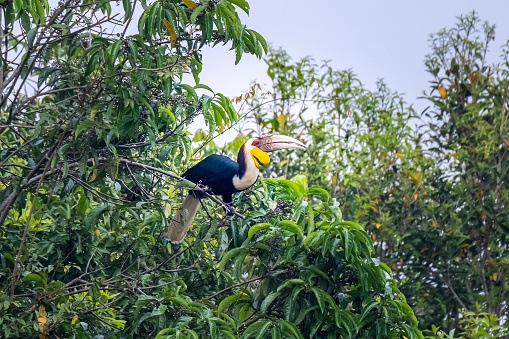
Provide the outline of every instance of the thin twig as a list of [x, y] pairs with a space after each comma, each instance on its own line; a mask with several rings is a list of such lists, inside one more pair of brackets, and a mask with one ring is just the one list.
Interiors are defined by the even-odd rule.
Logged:
[[255, 281], [263, 279], [270, 276], [270, 274], [266, 274], [266, 275], [248, 280], [244, 281], [240, 283], [235, 284], [224, 289], [211, 295], [212, 296], [207, 297], [207, 299], [212, 299], [218, 295], [228, 291], [239, 286], [241, 286], [249, 283]]

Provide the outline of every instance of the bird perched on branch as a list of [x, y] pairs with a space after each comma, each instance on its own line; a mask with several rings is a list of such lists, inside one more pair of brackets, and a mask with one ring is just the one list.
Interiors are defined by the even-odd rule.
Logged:
[[[303, 143], [291, 137], [279, 135], [264, 135], [266, 136], [252, 138], [242, 145], [239, 151], [236, 162], [225, 156], [219, 155], [210, 155], [185, 172], [182, 177], [194, 183], [207, 186], [213, 195], [221, 195], [225, 204], [231, 204], [233, 194], [247, 189], [257, 181], [259, 174], [259, 168], [270, 163], [268, 152], [284, 149], [296, 148], [305, 149], [306, 147]], [[173, 243], [181, 243], [185, 237], [200, 206], [200, 200], [203, 196], [203, 192], [198, 190], [191, 190], [169, 225], [166, 235], [166, 239]]]

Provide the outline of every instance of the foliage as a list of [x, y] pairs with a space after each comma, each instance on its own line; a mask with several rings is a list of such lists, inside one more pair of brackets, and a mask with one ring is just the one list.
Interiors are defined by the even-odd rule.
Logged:
[[[489, 65], [486, 52], [494, 38], [494, 29], [473, 13], [459, 18], [456, 27], [430, 36], [431, 52], [426, 58], [426, 69], [433, 78], [427, 98], [431, 105], [419, 116], [400, 94], [391, 91], [381, 80], [374, 91], [367, 90], [351, 71], [336, 71], [325, 62], [319, 64], [309, 57], [294, 62], [283, 50], [272, 50], [266, 59], [272, 84], [268, 91], [273, 96], [247, 94], [247, 109], [255, 109], [254, 127], [246, 126], [260, 133], [274, 132], [311, 138], [307, 159], [296, 162], [292, 152], [282, 153], [265, 172], [266, 177], [282, 172], [289, 176], [306, 172], [311, 184], [325, 188], [332, 198], [336, 198], [346, 220], [358, 221], [370, 234], [374, 242], [377, 255], [396, 272], [395, 278], [416, 314], [422, 329], [440, 326], [439, 333], [466, 337], [508, 335], [506, 316], [508, 312], [508, 202], [507, 171], [509, 164], [506, 154], [509, 146], [508, 121], [509, 77], [508, 46], [504, 46], [501, 63]], [[260, 105], [272, 101], [272, 107]], [[473, 331], [485, 329], [484, 335]]]
[[[6, 24], [1, 56], [0, 183], [0, 328], [5, 338], [50, 337], [236, 338], [269, 337], [422, 338], [414, 315], [385, 263], [373, 257], [374, 247], [366, 232], [357, 223], [344, 221], [335, 199], [319, 186], [308, 187], [306, 176], [263, 180], [254, 190], [236, 195], [235, 203], [245, 219], [226, 217], [221, 207], [207, 200], [188, 238], [180, 245], [170, 245], [161, 237], [188, 186], [175, 174], [217, 147], [209, 140], [232, 126], [239, 118], [229, 99], [199, 81], [202, 47], [230, 43], [239, 60], [245, 51], [260, 57], [267, 48], [264, 38], [241, 23], [236, 10], [249, 11], [249, 5], [243, 0], [219, 1], [163, 0], [150, 2], [122, 0], [120, 10], [112, 1], [62, 0], [52, 9], [47, 1], [27, 0], [1, 1], [0, 11]], [[196, 133], [194, 141], [206, 140], [195, 149], [186, 129], [197, 116], [203, 116], [209, 131]], [[136, 35], [125, 35], [135, 12], [142, 7]], [[185, 84], [184, 73], [192, 73], [196, 85]], [[242, 135], [226, 148], [238, 149]], [[123, 19], [113, 13], [123, 10]]]

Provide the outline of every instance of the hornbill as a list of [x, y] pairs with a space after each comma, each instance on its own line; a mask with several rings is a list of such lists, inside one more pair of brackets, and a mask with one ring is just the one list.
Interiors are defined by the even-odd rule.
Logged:
[[[215, 154], [207, 157], [186, 171], [182, 177], [194, 183], [207, 186], [213, 195], [221, 195], [225, 204], [231, 204], [233, 194], [247, 189], [257, 181], [259, 173], [259, 168], [269, 163], [270, 159], [267, 153], [278, 150], [293, 148], [305, 149], [306, 147], [303, 143], [291, 137], [279, 135], [264, 135], [266, 136], [252, 138], [242, 145], [238, 153], [236, 162], [225, 156]], [[202, 191], [191, 190], [173, 219], [171, 221], [165, 236], [171, 243], [179, 243], [183, 241], [190, 227], [200, 205], [200, 200], [203, 196]], [[183, 210], [187, 210], [187, 214]]]

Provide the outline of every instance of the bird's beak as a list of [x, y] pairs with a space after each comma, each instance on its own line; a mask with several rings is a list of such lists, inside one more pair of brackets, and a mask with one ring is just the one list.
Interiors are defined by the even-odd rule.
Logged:
[[300, 141], [290, 137], [282, 135], [266, 135], [260, 138], [260, 143], [258, 147], [265, 152], [270, 152], [283, 149], [297, 148], [300, 149], [306, 149], [306, 146]]

